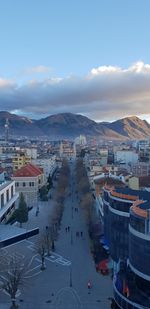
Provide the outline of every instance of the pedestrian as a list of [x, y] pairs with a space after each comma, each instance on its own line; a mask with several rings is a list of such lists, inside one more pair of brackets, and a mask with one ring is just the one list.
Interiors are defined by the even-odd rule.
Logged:
[[82, 238], [83, 235], [83, 232], [81, 230], [80, 234]]
[[70, 226], [68, 226], [68, 233], [70, 230]]
[[87, 285], [88, 289], [91, 289], [91, 281], [89, 280]]
[[65, 229], [66, 233], [68, 230], [67, 226]]

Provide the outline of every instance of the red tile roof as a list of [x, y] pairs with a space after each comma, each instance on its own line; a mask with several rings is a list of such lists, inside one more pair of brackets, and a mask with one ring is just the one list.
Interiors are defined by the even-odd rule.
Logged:
[[43, 172], [44, 171], [40, 168], [30, 163], [26, 165], [19, 169], [14, 173], [13, 177], [35, 177], [41, 175]]

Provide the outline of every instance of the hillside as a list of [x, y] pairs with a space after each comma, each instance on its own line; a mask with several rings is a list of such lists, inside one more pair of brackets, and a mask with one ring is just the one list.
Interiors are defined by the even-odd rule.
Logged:
[[68, 113], [63, 113], [49, 116], [38, 120], [34, 120], [24, 117], [9, 113], [10, 112], [0, 111], [0, 128], [1, 136], [5, 134], [5, 128], [6, 118], [9, 122], [9, 130], [11, 136], [24, 136], [33, 137], [46, 136], [52, 139], [70, 138], [74, 138], [82, 134], [89, 136], [96, 136], [100, 137], [104, 139], [138, 139], [149, 138], [150, 134], [150, 125], [146, 120], [142, 120], [135, 116], [117, 120], [111, 123], [106, 122], [98, 123], [84, 116], [76, 114]]

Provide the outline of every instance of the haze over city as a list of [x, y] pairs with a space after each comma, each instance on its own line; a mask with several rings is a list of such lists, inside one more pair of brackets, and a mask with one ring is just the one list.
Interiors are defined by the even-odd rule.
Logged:
[[150, 65], [149, 54], [150, 44], [148, 39], [149, 35], [150, 22], [149, 18], [150, 4], [149, 0], [139, 1], [121, 1], [117, 0], [111, 1], [67, 1], [53, 1], [43, 0], [22, 2], [18, 0], [11, 1], [0, 1], [0, 35], [1, 41], [0, 90], [0, 109], [8, 111], [33, 118], [38, 118], [61, 112], [70, 112], [85, 115], [97, 121], [110, 121], [127, 116], [136, 115], [149, 120], [150, 97]]

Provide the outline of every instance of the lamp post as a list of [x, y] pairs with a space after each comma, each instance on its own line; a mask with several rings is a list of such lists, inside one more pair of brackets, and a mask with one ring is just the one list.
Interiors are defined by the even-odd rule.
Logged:
[[70, 266], [70, 277], [69, 286], [72, 287], [72, 263]]

